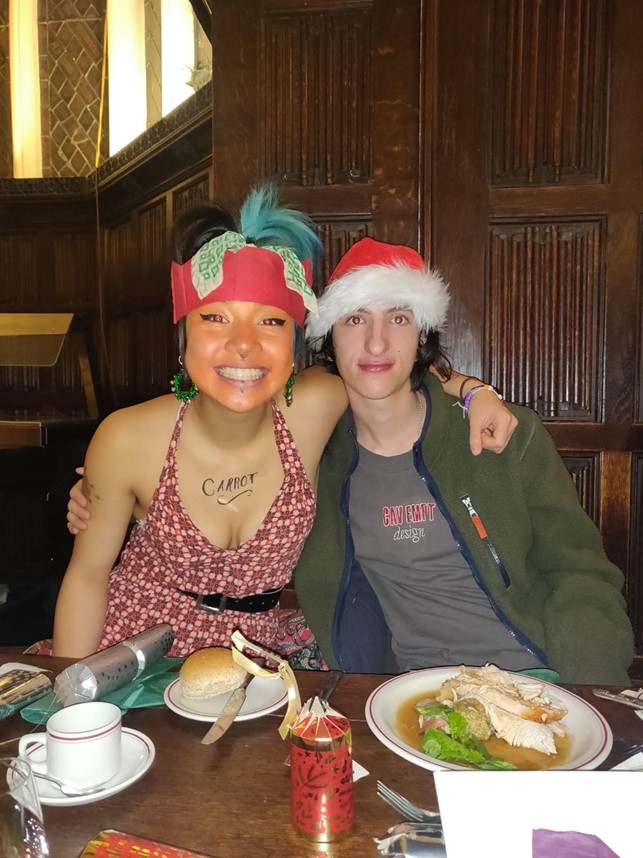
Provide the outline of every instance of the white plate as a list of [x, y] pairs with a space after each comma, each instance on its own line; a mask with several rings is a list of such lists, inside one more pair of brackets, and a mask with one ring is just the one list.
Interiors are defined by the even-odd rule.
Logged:
[[[270, 713], [284, 705], [288, 697], [285, 685], [281, 677], [270, 679], [254, 676], [247, 687], [246, 698], [235, 720], [240, 721], [254, 719]], [[176, 713], [190, 719], [207, 722], [214, 722], [221, 712], [231, 692], [227, 692], [206, 700], [185, 699], [181, 691], [181, 684], [180, 679], [176, 679], [166, 689], [164, 696], [167, 706]]]
[[[41, 804], [51, 806], [74, 806], [95, 802], [124, 790], [144, 775], [151, 765], [155, 756], [155, 746], [145, 734], [130, 728], [122, 727], [121, 765], [118, 772], [97, 791], [87, 796], [64, 796], [55, 784], [38, 777], [34, 778]], [[27, 758], [35, 762], [43, 762], [46, 758], [46, 750], [43, 743], [33, 744], [27, 753]]]
[[[430, 668], [396, 676], [375, 689], [368, 698], [365, 712], [367, 723], [374, 734], [386, 747], [407, 760], [429, 770], [460, 770], [466, 767], [433, 758], [405, 742], [397, 733], [397, 714], [401, 705], [415, 696], [419, 699], [422, 695], [438, 690], [442, 683], [459, 672], [459, 667]], [[590, 704], [558, 686], [520, 674], [510, 673], [515, 681], [542, 682], [551, 697], [559, 700], [569, 710], [563, 721], [571, 737], [571, 748], [566, 760], [558, 766], [554, 766], [549, 770], [594, 769], [609, 755], [612, 743], [611, 729], [603, 716]]]

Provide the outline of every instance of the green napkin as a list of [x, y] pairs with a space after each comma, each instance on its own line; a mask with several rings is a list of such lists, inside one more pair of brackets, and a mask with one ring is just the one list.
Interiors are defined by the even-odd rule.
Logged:
[[554, 684], [558, 684], [560, 680], [560, 674], [555, 670], [547, 668], [534, 668], [532, 669], [525, 669], [520, 671], [521, 674], [533, 677], [540, 680], [549, 682]]
[[[116, 704], [123, 713], [132, 708], [143, 708], [164, 705], [164, 691], [170, 683], [177, 678], [177, 671], [172, 669], [183, 663], [183, 658], [164, 658], [157, 661], [145, 670], [141, 675], [131, 682], [100, 699]], [[28, 722], [40, 725], [45, 723], [52, 714], [62, 708], [52, 692], [23, 708], [20, 712], [21, 716]]]

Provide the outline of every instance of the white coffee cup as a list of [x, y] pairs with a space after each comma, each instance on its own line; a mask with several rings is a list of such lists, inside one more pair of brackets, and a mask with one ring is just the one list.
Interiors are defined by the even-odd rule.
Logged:
[[[84, 702], [63, 709], [52, 715], [47, 721], [46, 732], [26, 734], [19, 741], [19, 755], [29, 761], [34, 772], [49, 774], [69, 785], [79, 787], [94, 787], [109, 781], [119, 770], [121, 759], [121, 713], [119, 708], [113, 704], [101, 701]], [[35, 759], [35, 744], [45, 745], [46, 761]]]

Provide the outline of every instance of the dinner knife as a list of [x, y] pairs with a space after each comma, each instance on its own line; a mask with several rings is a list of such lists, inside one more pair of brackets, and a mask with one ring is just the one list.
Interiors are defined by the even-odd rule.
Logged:
[[643, 699], [631, 697], [621, 694], [617, 694], [604, 689], [593, 688], [592, 693], [597, 697], [626, 705], [636, 709], [643, 709]]
[[247, 686], [253, 678], [253, 674], [247, 673], [242, 682], [230, 695], [216, 721], [204, 736], [201, 741], [202, 744], [210, 744], [215, 742], [223, 736], [235, 719], [239, 712], [246, 698]]

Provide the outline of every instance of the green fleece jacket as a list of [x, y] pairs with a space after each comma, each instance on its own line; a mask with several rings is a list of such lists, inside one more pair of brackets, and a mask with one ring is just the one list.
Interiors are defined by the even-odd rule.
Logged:
[[[505, 451], [499, 455], [485, 451], [478, 458], [470, 454], [468, 425], [455, 401], [432, 376], [428, 378], [427, 416], [423, 438], [415, 446], [415, 464], [449, 520], [476, 581], [486, 593], [496, 613], [518, 640], [561, 674], [561, 682], [624, 685], [629, 683], [627, 670], [633, 657], [633, 636], [622, 595], [623, 575], [606, 557], [599, 532], [580, 504], [572, 481], [540, 419], [529, 409], [510, 405], [520, 423]], [[364, 634], [367, 648], [370, 621], [356, 620], [352, 610], [363, 599], [375, 598], [370, 586], [352, 593], [351, 582], [361, 571], [353, 556], [348, 519], [348, 473], [357, 451], [351, 430], [352, 416], [347, 412], [330, 441], [321, 463], [316, 520], [295, 572], [295, 586], [300, 604], [324, 656], [332, 667], [346, 667], [340, 650]], [[389, 652], [379, 671], [384, 672], [393, 664]], [[484, 539], [475, 525], [481, 521], [489, 537]]]

